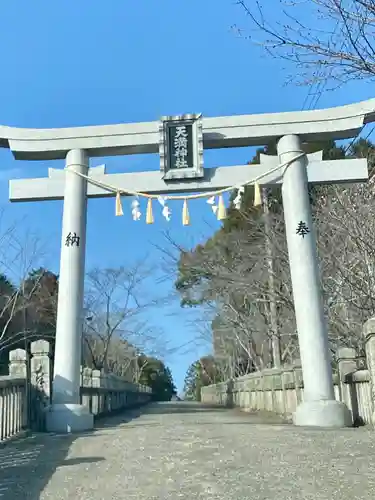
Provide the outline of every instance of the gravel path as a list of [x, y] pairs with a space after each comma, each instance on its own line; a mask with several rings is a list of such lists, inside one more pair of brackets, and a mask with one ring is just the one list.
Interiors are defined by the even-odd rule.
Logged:
[[373, 499], [375, 495], [375, 432], [368, 428], [336, 430], [324, 430], [296, 428], [268, 415], [250, 415], [228, 410], [204, 408], [194, 403], [177, 402], [152, 405], [142, 410], [107, 419], [94, 432], [80, 437], [41, 435], [8, 445], [0, 449], [0, 500], [41, 499], [115, 500], [119, 499], [156, 500], [177, 499], [269, 500], [304, 499], [349, 500]]

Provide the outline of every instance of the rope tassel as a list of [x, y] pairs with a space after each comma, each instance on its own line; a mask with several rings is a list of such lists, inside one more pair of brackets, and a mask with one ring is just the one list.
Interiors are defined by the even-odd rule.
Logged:
[[219, 196], [217, 215], [217, 219], [219, 220], [223, 220], [226, 219], [227, 214], [226, 213], [226, 209], [222, 195]]
[[147, 204], [146, 219], [146, 223], [149, 224], [153, 224], [154, 222], [154, 220], [152, 208], [152, 200], [153, 199], [149, 198]]
[[116, 194], [115, 212], [115, 216], [122, 216], [124, 215], [122, 205], [121, 199], [121, 195], [119, 191]]
[[262, 205], [261, 191], [260, 188], [259, 184], [256, 182], [254, 184], [254, 204], [253, 202], [254, 207], [257, 207]]
[[190, 218], [188, 209], [187, 200], [185, 199], [183, 204], [182, 217], [182, 224], [185, 226], [190, 225]]
[[[122, 193], [128, 196], [132, 196], [151, 199], [149, 193], [122, 188], [120, 193], [117, 187], [98, 180], [88, 175], [85, 175], [77, 171], [65, 168], [64, 170], [69, 174], [77, 175], [85, 179], [92, 185], [99, 187], [116, 195], [117, 200], [116, 201], [120, 199]], [[259, 205], [261, 201], [260, 188], [257, 181], [281, 169], [283, 169], [283, 175], [288, 167], [294, 162], [299, 159], [306, 156], [306, 153], [300, 153], [292, 158], [275, 166], [262, 174], [243, 183], [239, 191], [244, 189], [245, 186], [252, 185], [254, 186], [254, 204]], [[209, 196], [208, 202], [216, 212], [215, 197], [218, 192], [216, 191], [212, 191], [214, 192], [197, 194], [186, 196], [178, 196], [174, 195], [168, 196], [168, 200], [188, 200], [206, 198]], [[138, 207], [132, 205], [132, 212], [135, 220], [139, 220], [140, 213]], [[221, 195], [219, 200], [220, 208], [220, 218], [222, 218], [225, 211], [225, 207]], [[238, 189], [238, 185], [234, 185], [220, 191], [221, 193], [228, 192]], [[150, 208], [151, 215], [150, 219], [153, 219], [151, 206]], [[123, 209], [119, 208], [118, 213]]]
[[[183, 224], [188, 225], [190, 221], [187, 206], [187, 200], [207, 198], [207, 203], [210, 205], [218, 220], [222, 220], [226, 218], [226, 209], [222, 194], [230, 192], [236, 189], [238, 190], [236, 198], [232, 201], [235, 207], [238, 211], [241, 207], [241, 199], [246, 186], [254, 185], [254, 198], [253, 203], [255, 207], [262, 206], [262, 196], [260, 187], [258, 181], [283, 168], [282, 176], [286, 170], [297, 160], [306, 156], [306, 153], [300, 153], [292, 158], [245, 182], [244, 181], [239, 189], [237, 184], [218, 191], [213, 191], [209, 193], [202, 193], [185, 196], [177, 195], [168, 196], [168, 200], [184, 200], [183, 219]], [[100, 181], [88, 175], [85, 175], [77, 171], [64, 168], [65, 172], [79, 176], [85, 179], [90, 184], [115, 194], [116, 198], [115, 212], [117, 217], [123, 215], [123, 210], [121, 202], [121, 194], [138, 198], [148, 198], [146, 218], [146, 223], [150, 224], [154, 223], [154, 219], [152, 209], [152, 199], [157, 197], [145, 192], [122, 188], [120, 192], [118, 187]], [[132, 201], [132, 212], [133, 220], [137, 221], [140, 220], [141, 214], [138, 200]], [[164, 201], [159, 200], [163, 207], [163, 215], [168, 221], [170, 217], [170, 210], [165, 205]], [[218, 205], [215, 204], [215, 198], [220, 192]]]

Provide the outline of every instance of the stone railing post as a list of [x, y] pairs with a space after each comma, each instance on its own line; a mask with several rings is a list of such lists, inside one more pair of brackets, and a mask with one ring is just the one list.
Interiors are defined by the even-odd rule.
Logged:
[[130, 397], [129, 399], [129, 388], [131, 385], [131, 383], [126, 381], [124, 381], [123, 387], [122, 406], [124, 408], [129, 406]]
[[339, 395], [340, 401], [346, 404], [350, 408], [352, 408], [352, 389], [349, 378], [350, 375], [357, 371], [356, 351], [354, 348], [342, 347], [337, 350], [337, 359], [339, 380], [338, 381]]
[[25, 349], [16, 349], [9, 352], [9, 375], [14, 377], [27, 378], [27, 355]]
[[226, 401], [225, 406], [228, 408], [233, 408], [234, 406], [234, 381], [233, 379], [229, 379], [227, 383], [226, 390]]
[[[84, 388], [91, 388], [92, 386], [92, 369], [87, 367], [83, 367], [82, 372], [82, 378], [81, 387]], [[81, 398], [81, 404], [87, 407], [91, 413], [92, 405], [92, 394], [90, 393], [85, 393], [84, 389]]]
[[[18, 425], [20, 429], [25, 429], [28, 425], [28, 420], [29, 405], [28, 407], [29, 392], [27, 362], [27, 354], [25, 350], [20, 348], [9, 352], [9, 376], [20, 378], [25, 380], [24, 386], [20, 393], [12, 395], [12, 397], [16, 398], [15, 410], [16, 414], [11, 416], [12, 425]], [[0, 413], [1, 411], [1, 401], [0, 403]], [[1, 414], [0, 416], [0, 426], [1, 424]]]
[[338, 369], [340, 388], [340, 397], [342, 394], [342, 390], [348, 375], [357, 371], [357, 354], [355, 348], [342, 347], [337, 350], [337, 354], [336, 354]]
[[85, 367], [84, 367], [82, 371], [82, 386], [85, 387], [92, 387], [92, 374], [93, 370], [91, 368]]
[[30, 383], [30, 404], [31, 408], [30, 417], [32, 430], [41, 431], [45, 431], [45, 410], [51, 405], [52, 389], [52, 363], [51, 348], [49, 342], [44, 340], [39, 340], [31, 343], [31, 347], [30, 374], [31, 378]]
[[[293, 414], [297, 405], [297, 389], [295, 386], [295, 373], [292, 367], [283, 367], [281, 374], [281, 380], [283, 395], [284, 410], [284, 414], [288, 416]], [[295, 401], [294, 398], [294, 394], [295, 396]]]
[[101, 401], [100, 406], [100, 413], [104, 413], [102, 414], [108, 413], [108, 407], [109, 395], [108, 390], [109, 386], [108, 379], [108, 375], [103, 371], [101, 372], [100, 381], [100, 387], [106, 390], [101, 393], [100, 397]]
[[363, 327], [363, 334], [365, 339], [365, 343], [366, 357], [367, 365], [370, 377], [371, 393], [371, 423], [375, 425], [375, 318], [371, 318], [367, 321], [366, 321]]
[[303, 373], [300, 360], [299, 359], [294, 361], [293, 366], [293, 375], [295, 387], [296, 398], [297, 406], [302, 403], [303, 399], [303, 390], [304, 384], [303, 377]]
[[[101, 398], [99, 392], [100, 391], [96, 392], [93, 391], [92, 398], [92, 413], [94, 416], [99, 414], [100, 412], [101, 414]], [[92, 387], [95, 388], [100, 388], [101, 386], [101, 374], [100, 370], [92, 370]]]
[[357, 371], [357, 354], [355, 348], [342, 347], [337, 350], [337, 356], [336, 354], [337, 359], [339, 376], [340, 378], [340, 382], [344, 382], [346, 376], [353, 372]]

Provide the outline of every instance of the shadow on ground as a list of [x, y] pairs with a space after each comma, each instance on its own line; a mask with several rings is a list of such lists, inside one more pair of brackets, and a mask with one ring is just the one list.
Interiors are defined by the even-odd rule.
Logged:
[[[61, 467], [71, 466], [82, 463], [92, 463], [101, 461], [105, 458], [99, 456], [87, 457], [69, 458], [69, 450], [74, 440], [93, 434], [92, 431], [83, 433], [70, 435], [38, 434], [22, 438], [0, 445], [0, 500], [39, 500], [41, 494], [54, 472]], [[140, 407], [129, 408], [114, 415], [99, 418], [95, 420], [94, 436], [100, 436], [100, 431], [130, 423], [129, 428], [137, 425], [156, 425], [147, 422], [138, 424], [136, 421], [140, 416], [148, 414], [194, 414], [224, 412], [228, 413], [228, 424], [245, 424], [258, 423], [252, 419], [232, 422], [230, 416], [234, 411], [218, 406], [203, 405], [198, 403], [177, 401], [173, 402], [153, 403]], [[203, 425], [210, 425], [206, 421]], [[241, 414], [245, 417], [250, 414]]]
[[[57, 435], [49, 433], [38, 433], [0, 444], [0, 500], [39, 500], [43, 490], [56, 470], [61, 467], [71, 466], [83, 463], [91, 463], [103, 461], [104, 457], [98, 456], [88, 457], [68, 458], [70, 447], [75, 440], [93, 434], [93, 431], [67, 435]], [[141, 415], [141, 408], [125, 410], [122, 414], [105, 417], [97, 420], [93, 435], [98, 434], [97, 429], [117, 426], [130, 421]]]
[[38, 434], [22, 438], [0, 445], [0, 500], [39, 500], [41, 493], [52, 475], [58, 467], [66, 466], [84, 462], [89, 463], [101, 461], [104, 457], [86, 457], [71, 459], [67, 458], [70, 446], [77, 436], [57, 436], [46, 434]]
[[[101, 461], [104, 457], [84, 457], [72, 459], [68, 458], [70, 447], [75, 440], [88, 435], [92, 435], [92, 431], [69, 435], [57, 435], [46, 433], [37, 433], [33, 435], [19, 438], [5, 443], [0, 443], [0, 500], [39, 500], [41, 494], [54, 472], [60, 467], [72, 466], [81, 463], [89, 463]], [[137, 407], [124, 410], [116, 414], [96, 419], [94, 433], [98, 434], [99, 429], [113, 428], [130, 422], [149, 411], [160, 411], [164, 413], [170, 413], [174, 405], [161, 407], [157, 404], [149, 406]]]

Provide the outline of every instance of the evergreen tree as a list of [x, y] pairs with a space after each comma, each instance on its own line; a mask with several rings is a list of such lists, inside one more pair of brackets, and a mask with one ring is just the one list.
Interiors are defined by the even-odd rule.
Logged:
[[201, 401], [201, 388], [213, 384], [217, 383], [222, 381], [221, 372], [219, 367], [214, 357], [212, 356], [204, 356], [190, 365], [187, 371], [184, 382], [184, 387], [183, 391], [186, 399], [190, 400]]
[[199, 389], [198, 384], [198, 366], [197, 368], [198, 363], [194, 361], [189, 367], [186, 374], [184, 382], [184, 388], [183, 390], [184, 394], [184, 398], [188, 400], [198, 400], [197, 393]]
[[177, 393], [173, 380], [172, 374], [169, 368], [165, 366], [163, 362], [153, 357], [149, 357], [144, 355], [138, 356], [138, 366], [142, 371], [139, 379], [139, 383], [149, 386], [152, 389], [154, 401], [170, 401], [173, 395]]
[[11, 283], [5, 275], [0, 275], [0, 373], [7, 373], [9, 351], [18, 348], [26, 349], [30, 342], [42, 338], [52, 341], [52, 348], [55, 335], [57, 305], [58, 277], [53, 273], [43, 268], [39, 268], [30, 272], [26, 279], [17, 287]]
[[57, 310], [58, 286], [58, 276], [52, 272], [44, 268], [39, 268], [31, 271], [26, 279], [21, 286], [25, 302], [25, 325], [28, 331], [33, 332], [33, 336], [42, 337], [50, 341], [54, 344], [55, 337]]

